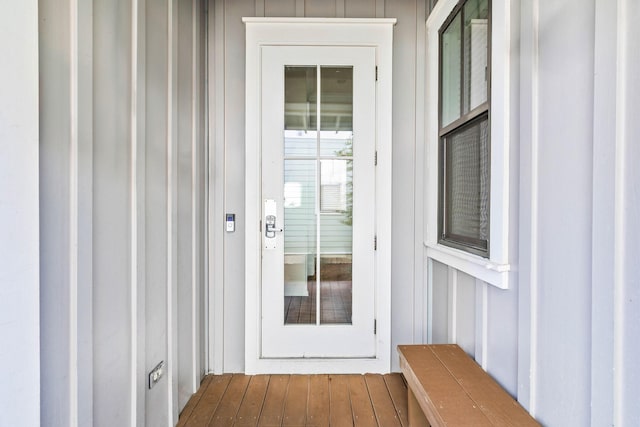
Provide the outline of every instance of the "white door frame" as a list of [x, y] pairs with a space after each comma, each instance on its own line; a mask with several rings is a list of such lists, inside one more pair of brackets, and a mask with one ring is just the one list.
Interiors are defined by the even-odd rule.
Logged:
[[[246, 86], [245, 122], [246, 176], [245, 211], [247, 228], [245, 236], [245, 370], [246, 374], [263, 373], [342, 373], [389, 372], [391, 367], [391, 224], [392, 130], [392, 35], [396, 19], [260, 18], [243, 18], [246, 28]], [[261, 189], [261, 84], [261, 49], [262, 45], [357, 46], [371, 46], [376, 48], [376, 62], [378, 70], [376, 101], [376, 137], [377, 157], [376, 182], [377, 251], [375, 255], [377, 267], [376, 306], [377, 331], [376, 338], [376, 357], [360, 359], [266, 359], [260, 358], [261, 308], [261, 238], [260, 223], [262, 210]]]

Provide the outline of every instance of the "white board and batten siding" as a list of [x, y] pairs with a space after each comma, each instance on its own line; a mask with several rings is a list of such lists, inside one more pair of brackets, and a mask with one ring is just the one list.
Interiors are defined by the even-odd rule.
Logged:
[[535, 1], [522, 3], [520, 106], [520, 141], [519, 316], [519, 379], [520, 399], [544, 425], [639, 425], [640, 408], [637, 404], [640, 370], [632, 361], [640, 356], [638, 297], [640, 290], [637, 241], [640, 206], [636, 191], [639, 178], [637, 169], [639, 128], [635, 112], [640, 106], [638, 25], [640, 9], [636, 1], [621, 0], [615, 2], [593, 0], [552, 3]]
[[[204, 372], [204, 306], [206, 169], [204, 68], [205, 62], [205, 4], [201, 1], [84, 1], [39, 1], [40, 66], [41, 302], [41, 369], [41, 418], [43, 425], [60, 426], [87, 425], [102, 426], [175, 425], [180, 410], [197, 387]], [[164, 377], [150, 390], [146, 375], [161, 361], [165, 361]]]
[[[640, 370], [634, 362], [640, 356], [639, 319], [640, 270], [637, 261], [640, 250], [638, 243], [640, 203], [637, 192], [640, 129], [632, 113], [640, 108], [640, 59], [639, 32], [640, 8], [636, 2], [625, 0], [610, 2], [601, 0], [552, 2], [528, 1], [508, 2], [510, 39], [493, 39], [493, 54], [498, 46], [505, 46], [510, 57], [507, 93], [511, 103], [507, 134], [509, 138], [508, 177], [509, 211], [508, 246], [510, 270], [507, 289], [500, 289], [454, 267], [430, 258], [425, 248], [425, 278], [428, 292], [429, 342], [457, 342], [545, 426], [607, 425], [628, 426], [640, 424], [640, 408], [637, 404]], [[507, 116], [492, 114], [493, 122]]]
[[[20, 2], [22, 14], [3, 13], [14, 25], [2, 25], [5, 42], [24, 47], [15, 58], [25, 61], [18, 84], [2, 100], [2, 110], [23, 123], [15, 128], [0, 122], [0, 131], [14, 131], [12, 138], [31, 141], [0, 161], [23, 191], [9, 210], [0, 204], [1, 228], [28, 231], [1, 262], [10, 267], [32, 263], [40, 250], [40, 265], [13, 272], [8, 281], [24, 283], [1, 316], [16, 315], [0, 328], [23, 322], [16, 353], [0, 353], [16, 380], [10, 382], [11, 409], [24, 410], [37, 425], [37, 401], [48, 425], [171, 425], [206, 365], [215, 372], [244, 371], [244, 176], [244, 27], [241, 18], [255, 16], [395, 18], [393, 63], [393, 226], [392, 245], [392, 348], [401, 343], [457, 342], [545, 425], [640, 425], [639, 388], [640, 284], [640, 199], [637, 194], [640, 131], [634, 113], [640, 109], [640, 7], [635, 0], [510, 1], [502, 22], [508, 23], [509, 43], [502, 45], [510, 56], [505, 95], [510, 99], [509, 121], [503, 123], [509, 142], [507, 180], [508, 289], [501, 289], [426, 254], [425, 138], [426, 92], [426, 0], [250, 0], [45, 2]], [[34, 34], [39, 34], [40, 108], [40, 153], [33, 135], [37, 96], [34, 91]], [[148, 392], [145, 375], [160, 359], [170, 363], [164, 379]], [[202, 144], [205, 119], [203, 56], [207, 55], [209, 145]], [[209, 323], [203, 327], [204, 296], [198, 284], [209, 269]], [[236, 213], [236, 233], [224, 233], [224, 212]], [[31, 29], [26, 40], [11, 34], [18, 24]], [[203, 360], [206, 327], [209, 331], [208, 361]], [[3, 82], [12, 82], [11, 67], [2, 70]], [[16, 98], [30, 112], [6, 104]], [[39, 16], [37, 31], [28, 17]], [[39, 159], [40, 182], [33, 180]], [[14, 417], [14, 412], [2, 410], [0, 417]], [[39, 220], [40, 240], [32, 234]], [[208, 39], [204, 34], [204, 16], [208, 19]], [[399, 370], [394, 350], [392, 370]]]

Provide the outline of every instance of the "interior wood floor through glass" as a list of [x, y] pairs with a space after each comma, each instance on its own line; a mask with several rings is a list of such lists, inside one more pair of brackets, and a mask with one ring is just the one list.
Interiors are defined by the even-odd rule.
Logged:
[[[352, 315], [352, 281], [321, 281], [320, 286], [321, 297], [320, 306], [320, 318], [321, 324], [350, 324]], [[316, 324], [316, 280], [310, 280], [307, 282], [308, 296], [285, 296], [284, 309], [285, 324]]]

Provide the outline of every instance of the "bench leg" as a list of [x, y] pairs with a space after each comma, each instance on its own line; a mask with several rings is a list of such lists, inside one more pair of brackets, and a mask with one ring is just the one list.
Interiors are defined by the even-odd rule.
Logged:
[[431, 427], [417, 400], [412, 390], [408, 387], [408, 418], [410, 427]]

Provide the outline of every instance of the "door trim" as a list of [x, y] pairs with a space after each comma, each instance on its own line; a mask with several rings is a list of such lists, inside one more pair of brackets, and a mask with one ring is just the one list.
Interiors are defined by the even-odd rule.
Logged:
[[[340, 373], [391, 372], [391, 220], [392, 110], [392, 38], [395, 19], [374, 19], [262, 18], [243, 18], [246, 28], [246, 52], [245, 153], [246, 157], [245, 178], [245, 209], [247, 229], [245, 235], [245, 370], [246, 374], [265, 373]], [[376, 62], [378, 70], [376, 101], [376, 145], [377, 155], [376, 178], [376, 211], [377, 249], [375, 254], [377, 267], [376, 278], [376, 357], [369, 358], [319, 359], [264, 359], [260, 357], [261, 309], [261, 236], [260, 223], [262, 210], [261, 189], [261, 47], [265, 45], [352, 46], [371, 46], [376, 48]]]

